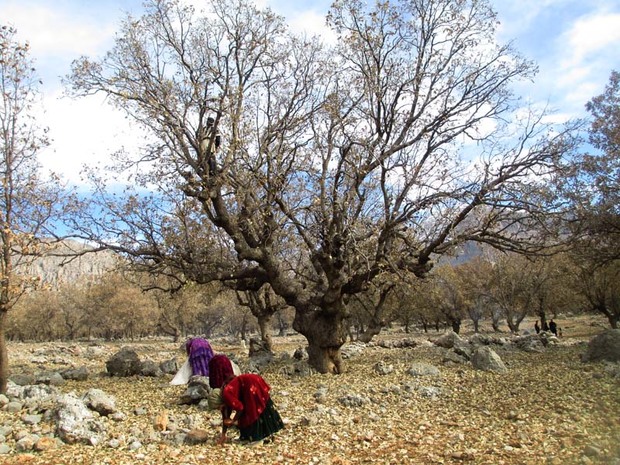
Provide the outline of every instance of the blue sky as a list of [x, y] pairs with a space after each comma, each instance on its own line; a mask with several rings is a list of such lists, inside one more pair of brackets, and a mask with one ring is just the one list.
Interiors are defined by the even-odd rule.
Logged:
[[[98, 58], [111, 47], [114, 35], [126, 11], [138, 16], [142, 8], [142, 0], [0, 0], [0, 24], [17, 27], [19, 41], [29, 41], [36, 69], [43, 82], [41, 90], [43, 98], [40, 124], [49, 127], [52, 145], [40, 155], [43, 165], [65, 176], [68, 180], [78, 182], [81, 166], [105, 161], [110, 153], [124, 146], [128, 148], [137, 142], [123, 116], [110, 108], [99, 98], [84, 99], [77, 101], [62, 98], [61, 77], [69, 73], [71, 61], [82, 55]], [[499, 15], [500, 26], [498, 39], [503, 42], [514, 41], [517, 50], [539, 65], [540, 71], [534, 82], [521, 85], [517, 91], [533, 104], [547, 105], [556, 111], [555, 118], [560, 121], [586, 115], [584, 105], [592, 97], [602, 92], [612, 70], [620, 70], [620, 0], [491, 0]], [[320, 31], [330, 2], [326, 0], [305, 1], [299, 0], [260, 0], [288, 18], [293, 29], [304, 28], [312, 33]]]

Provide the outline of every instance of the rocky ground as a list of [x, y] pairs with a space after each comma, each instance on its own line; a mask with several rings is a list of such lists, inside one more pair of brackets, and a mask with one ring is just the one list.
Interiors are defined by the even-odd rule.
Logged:
[[[162, 341], [116, 344], [97, 343], [9, 344], [12, 372], [32, 372], [86, 365], [92, 374], [84, 381], [69, 381], [57, 387], [60, 391], [81, 394], [94, 387], [114, 397], [122, 419], [105, 422], [107, 439], [96, 445], [71, 445], [54, 441], [41, 450], [18, 451], [14, 444], [28, 430], [42, 436], [53, 434], [54, 424], [45, 420], [34, 426], [24, 423], [27, 410], [16, 412], [0, 409], [0, 427], [8, 434], [4, 441], [10, 451], [0, 456], [0, 464], [66, 465], [73, 464], [303, 464], [470, 464], [507, 465], [620, 464], [620, 379], [618, 365], [582, 363], [579, 357], [586, 349], [586, 340], [604, 327], [604, 321], [559, 321], [563, 329], [563, 339], [539, 352], [526, 352], [509, 345], [493, 347], [509, 369], [504, 373], [477, 371], [469, 364], [445, 363], [445, 350], [428, 342], [436, 333], [414, 335], [418, 345], [413, 348], [386, 348], [377, 343], [358, 348], [347, 361], [347, 372], [340, 375], [287, 375], [281, 357], [303, 345], [301, 337], [275, 338], [278, 361], [261, 372], [272, 387], [272, 397], [287, 426], [272, 443], [249, 447], [234, 441], [234, 432], [230, 433], [231, 441], [223, 447], [215, 444], [220, 416], [197, 405], [180, 405], [178, 401], [186, 387], [169, 385], [172, 376], [117, 378], [105, 377], [105, 361], [123, 345], [130, 345], [142, 356], [158, 361], [184, 357], [177, 344]], [[207, 433], [205, 443], [179, 444], [169, 440], [173, 434], [190, 431]], [[247, 359], [239, 345], [214, 340], [214, 350], [237, 356], [242, 369]], [[438, 368], [439, 375], [413, 376], [410, 368], [420, 361]], [[376, 342], [386, 338], [399, 339], [412, 336], [394, 333], [377, 337]], [[377, 370], [378, 363], [393, 370]]]

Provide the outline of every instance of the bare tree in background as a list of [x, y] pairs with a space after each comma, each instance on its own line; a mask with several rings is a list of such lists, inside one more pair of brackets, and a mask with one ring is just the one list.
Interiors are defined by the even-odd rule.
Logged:
[[260, 290], [250, 290], [242, 292], [237, 292], [237, 297], [239, 305], [248, 308], [252, 314], [257, 320], [262, 346], [266, 351], [273, 352], [273, 343], [271, 321], [276, 313], [284, 310], [287, 306], [283, 300], [273, 292], [269, 285], [265, 284]]
[[603, 93], [594, 97], [585, 106], [591, 116], [589, 131], [590, 150], [575, 157], [567, 164], [568, 172], [562, 172], [556, 179], [558, 194], [569, 202], [567, 227], [564, 233], [568, 232], [573, 241], [572, 258], [577, 270], [572, 270], [575, 274], [575, 288], [588, 303], [587, 307], [604, 315], [612, 328], [617, 328], [620, 321], [620, 295], [617, 280], [620, 269], [620, 72], [612, 71]]
[[45, 177], [41, 176], [37, 153], [48, 144], [45, 131], [36, 124], [35, 113], [37, 109], [37, 90], [39, 83], [29, 56], [29, 44], [17, 42], [15, 29], [7, 26], [0, 26], [0, 220], [0, 393], [6, 393], [9, 364], [5, 336], [7, 314], [27, 290], [37, 285], [39, 279], [30, 273], [29, 264], [43, 251], [44, 243], [41, 239], [50, 237], [52, 221], [57, 214], [63, 193], [59, 180], [53, 176]]
[[[149, 212], [138, 213], [139, 191], [123, 208], [106, 210], [108, 218], [97, 217], [98, 234], [81, 234], [101, 241], [125, 220], [154, 225], [127, 240], [126, 252], [135, 257], [156, 250], [149, 263], [168, 263], [160, 257], [182, 257], [184, 277], [235, 282], [245, 289], [257, 290], [267, 283], [295, 312], [293, 327], [307, 338], [310, 364], [321, 373], [343, 370], [340, 348], [347, 338], [349, 322], [348, 298], [364, 291], [379, 274], [400, 271], [422, 276], [431, 269], [434, 259], [466, 241], [480, 241], [497, 248], [533, 253], [543, 248], [546, 237], [533, 230], [549, 221], [549, 212], [541, 207], [542, 186], [571, 144], [567, 128], [548, 132], [540, 116], [518, 109], [509, 87], [515, 80], [532, 78], [536, 68], [509, 47], [495, 43], [496, 16], [487, 1], [424, 0], [380, 2], [370, 7], [356, 0], [335, 1], [327, 20], [337, 39], [334, 46], [288, 32], [283, 19], [244, 0], [213, 0], [208, 14], [200, 15], [176, 1], [150, 0], [142, 18], [129, 18], [122, 24], [115, 46], [98, 62], [85, 57], [75, 61], [69, 81], [76, 96], [102, 93], [148, 131], [150, 144], [131, 162], [142, 164], [134, 184], [155, 191]], [[176, 248], [162, 219], [175, 218], [183, 202], [190, 203], [199, 229], [177, 230], [184, 244], [193, 233], [219, 244], [215, 250]], [[130, 234], [121, 228], [121, 240]]]

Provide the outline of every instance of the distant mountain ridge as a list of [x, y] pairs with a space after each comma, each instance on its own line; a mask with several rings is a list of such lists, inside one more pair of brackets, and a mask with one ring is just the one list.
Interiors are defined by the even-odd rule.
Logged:
[[[56, 289], [64, 285], [86, 280], [96, 280], [104, 274], [116, 268], [119, 261], [118, 256], [110, 251], [88, 252], [93, 249], [86, 244], [72, 240], [68, 240], [55, 245], [47, 255], [35, 259], [27, 268], [27, 274], [40, 278], [43, 285]], [[462, 245], [451, 254], [440, 257], [437, 263], [440, 265], [447, 264], [455, 266], [465, 263], [482, 254], [483, 250], [479, 244], [469, 242]]]
[[34, 277], [39, 277], [44, 285], [57, 289], [63, 285], [70, 284], [85, 280], [95, 280], [107, 272], [115, 268], [118, 263], [118, 257], [111, 251], [88, 252], [93, 249], [85, 244], [71, 240], [54, 245], [44, 256], [36, 258], [31, 264], [27, 265], [27, 273]]

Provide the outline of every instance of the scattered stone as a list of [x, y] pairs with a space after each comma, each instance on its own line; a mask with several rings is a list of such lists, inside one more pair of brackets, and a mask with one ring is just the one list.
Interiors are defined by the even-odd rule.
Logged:
[[145, 415], [149, 412], [148, 411], [146, 408], [147, 407], [140, 406], [138, 407], [136, 407], [133, 412], [135, 414], [133, 415], [140, 416]]
[[109, 415], [108, 418], [116, 422], [121, 422], [126, 420], [127, 419], [127, 415], [125, 413], [121, 412], [116, 412]]
[[42, 419], [42, 415], [38, 414], [27, 414], [22, 417], [22, 421], [26, 424], [28, 425], [32, 425], [39, 424], [40, 423]]
[[14, 374], [16, 375], [11, 375], [9, 379], [14, 383], [19, 386], [25, 386], [35, 384], [35, 376], [31, 374]]
[[[432, 461], [492, 461], [486, 449], [466, 450], [462, 432], [448, 437], [442, 456], [441, 441], [434, 434], [442, 418], [426, 411], [427, 399], [442, 399], [434, 404], [440, 409], [442, 404], [466, 394], [458, 384], [461, 379], [465, 387], [473, 381], [488, 380], [486, 376], [473, 373], [469, 367], [441, 366], [437, 361], [444, 357], [444, 362], [453, 358], [466, 362], [466, 354], [478, 349], [470, 340], [446, 350], [428, 346], [430, 342], [421, 343], [441, 370], [429, 363], [417, 363], [424, 358], [416, 351], [403, 351], [402, 356], [389, 350], [398, 348], [399, 340], [363, 345], [349, 344], [357, 350], [365, 350], [372, 363], [366, 364], [359, 384], [349, 384], [347, 371], [341, 378], [313, 373], [312, 380], [281, 379], [279, 366], [285, 365], [289, 375], [298, 374], [297, 364], [308, 365], [292, 359], [290, 355], [277, 357], [277, 366], [266, 374], [273, 387], [272, 393], [289, 431], [307, 431], [313, 437], [327, 429], [326, 444], [344, 448], [353, 440], [361, 447], [372, 449], [383, 440], [392, 441], [391, 431], [403, 421], [399, 414], [414, 405], [422, 415], [414, 423], [423, 427], [409, 431], [410, 440]], [[83, 420], [75, 420], [74, 434], [79, 431], [79, 425], [86, 423], [82, 439], [75, 439], [75, 444], [103, 445], [101, 452], [112, 460], [128, 454], [135, 463], [149, 463], [159, 450], [180, 464], [198, 463], [209, 459], [210, 447], [199, 446], [192, 450], [180, 446], [212, 442], [221, 426], [221, 415], [201, 412], [202, 399], [192, 406], [174, 405], [179, 392], [157, 381], [138, 379], [110, 380], [98, 384], [122, 383], [123, 389], [141, 389], [146, 384], [171, 394], [163, 404], [158, 398], [156, 405], [144, 400], [128, 406], [128, 414], [147, 415], [143, 418], [127, 418], [127, 414], [117, 411], [107, 415], [82, 393], [74, 395], [90, 415], [83, 413]], [[60, 433], [57, 400], [62, 391], [48, 384], [19, 385], [10, 382], [6, 395], [0, 395], [3, 422], [0, 426], [0, 455], [15, 454], [10, 463], [45, 460], [44, 451], [65, 446]], [[563, 451], [569, 452], [582, 464], [605, 462], [618, 465], [615, 438], [601, 438], [601, 443], [584, 445], [585, 436], [561, 437], [561, 451], [553, 447], [548, 453], [547, 463], [562, 464]], [[620, 366], [617, 362], [606, 362], [601, 365], [583, 366], [584, 382], [611, 383]], [[498, 452], [510, 463], [523, 453], [531, 454], [529, 438], [516, 437], [498, 444]], [[245, 455], [248, 463], [269, 461], [271, 445], [250, 450], [233, 442], [216, 450]], [[510, 353], [515, 372], [526, 355], [516, 353], [513, 349], [530, 350], [519, 347], [518, 337], [511, 335], [501, 354]], [[394, 449], [394, 462], [414, 464], [408, 445], [401, 451]], [[275, 439], [282, 461], [295, 462], [298, 457], [289, 457], [289, 443]], [[574, 416], [576, 409], [567, 407], [554, 412], [568, 415], [567, 420], [583, 426], [584, 420]], [[495, 422], [498, 418], [493, 406], [483, 411], [481, 403], [477, 411]], [[511, 411], [503, 414], [505, 419], [521, 422], [530, 418]], [[553, 352], [559, 361], [568, 342], [561, 338]], [[354, 463], [353, 457], [333, 456], [333, 463], [345, 464]], [[329, 451], [315, 453], [316, 463], [328, 463]], [[112, 351], [103, 351], [98, 347], [101, 365]], [[151, 348], [151, 341], [138, 347], [140, 354]], [[576, 405], [566, 396], [566, 406], [577, 405], [581, 399], [575, 396]], [[481, 338], [487, 342], [484, 346], [498, 346], [497, 341]], [[468, 423], [466, 418], [463, 423], [454, 423], [455, 432]], [[84, 448], [65, 447], [67, 455]], [[368, 430], [369, 426], [383, 432], [380, 437]], [[58, 357], [47, 354], [38, 356], [51, 361]], [[410, 378], [443, 374], [443, 378]], [[58, 373], [66, 380], [71, 379], [66, 370]], [[8, 412], [11, 401], [16, 409], [14, 413]], [[382, 376], [396, 372], [387, 382]], [[39, 374], [32, 380], [40, 382], [44, 377]], [[301, 396], [297, 389], [301, 386], [306, 389]], [[550, 375], [545, 384], [553, 382], [554, 377]], [[455, 422], [460, 421], [461, 415], [455, 415]], [[400, 408], [391, 410], [396, 402]], [[569, 369], [565, 376], [573, 376]], [[349, 424], [357, 426], [352, 431]]]
[[166, 431], [168, 426], [169, 421], [168, 410], [164, 410], [161, 412], [155, 417], [154, 422], [154, 427], [156, 431]]
[[602, 455], [602, 452], [600, 448], [594, 445], [591, 444], [586, 446], [584, 450], [584, 454], [588, 457], [598, 457]]
[[328, 388], [324, 386], [320, 386], [314, 394], [314, 398], [316, 399], [316, 402], [321, 404], [326, 402], [327, 395], [328, 391]]
[[440, 370], [433, 365], [423, 362], [416, 362], [408, 369], [408, 374], [412, 376], [436, 376], [440, 374]]
[[82, 444], [96, 445], [102, 441], [104, 429], [100, 422], [96, 420], [94, 416], [83, 401], [71, 393], [58, 396], [57, 401], [56, 413], [57, 423], [57, 434], [60, 439], [69, 444], [84, 443]]
[[65, 380], [69, 380], [84, 381], [88, 379], [90, 375], [88, 368], [82, 365], [81, 367], [64, 370], [61, 374]]
[[109, 441], [108, 442], [108, 447], [115, 449], [119, 448], [121, 445], [121, 443], [119, 439], [114, 438]]
[[40, 438], [35, 435], [28, 435], [23, 437], [16, 442], [16, 450], [19, 452], [25, 452], [33, 450], [35, 444]]
[[23, 403], [16, 401], [12, 401], [8, 403], [6, 407], [7, 411], [12, 413], [16, 413], [21, 411], [23, 407]]
[[36, 452], [42, 452], [53, 449], [57, 448], [62, 444], [56, 438], [50, 437], [40, 437], [36, 442], [33, 447]]
[[393, 365], [385, 363], [384, 361], [380, 361], [374, 366], [374, 370], [377, 374], [382, 375], [386, 375], [391, 373], [395, 370], [394, 369]]
[[362, 396], [354, 394], [348, 394], [338, 399], [339, 402], [346, 407], [360, 407], [364, 405], [369, 402], [368, 399]]
[[134, 451], [139, 449], [142, 447], [142, 443], [136, 439], [129, 444], [128, 449]]
[[349, 359], [355, 356], [359, 356], [364, 352], [366, 348], [366, 344], [358, 341], [354, 341], [346, 344], [341, 348], [341, 354], [343, 359]]
[[416, 389], [422, 397], [434, 399], [438, 397], [441, 393], [441, 389], [437, 387], [433, 386], [421, 386]]
[[212, 433], [202, 429], [195, 428], [195, 429], [190, 430], [187, 434], [185, 438], [185, 442], [189, 444], [199, 444], [206, 443]]
[[549, 344], [549, 339], [544, 332], [539, 335], [536, 334], [518, 337], [513, 340], [513, 343], [517, 348], [526, 352], [542, 352], [545, 346]]
[[389, 349], [412, 348], [418, 347], [419, 343], [412, 339], [406, 338], [408, 339], [394, 340], [381, 340], [376, 342], [377, 346]]

